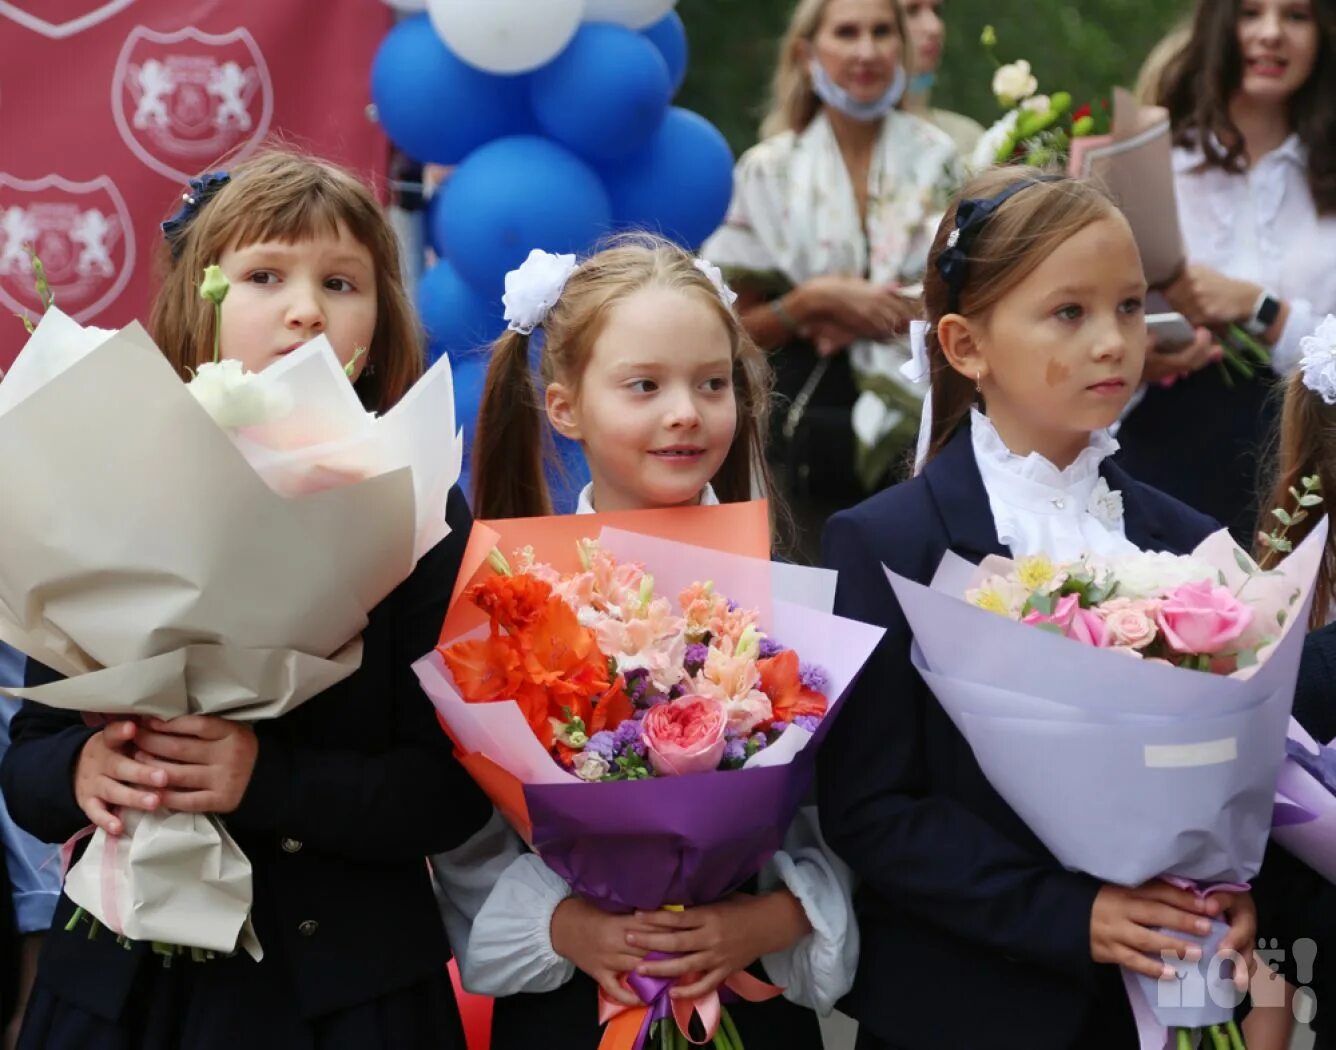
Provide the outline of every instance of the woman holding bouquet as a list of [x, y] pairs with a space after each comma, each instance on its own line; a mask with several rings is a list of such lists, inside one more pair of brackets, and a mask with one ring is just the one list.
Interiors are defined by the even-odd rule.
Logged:
[[[454, 758], [410, 667], [436, 641], [472, 520], [457, 489], [448, 504], [449, 537], [420, 558], [411, 574], [369, 613], [359, 669], [289, 714], [254, 725], [206, 715], [114, 721], [92, 729], [78, 716], [27, 702], [12, 722], [12, 744], [0, 768], [0, 783], [17, 822], [44, 841], [65, 842], [91, 822], [114, 840], [126, 831], [126, 811], [218, 814], [244, 851], [253, 869], [252, 921], [264, 955], [256, 962], [245, 951], [218, 957], [118, 938], [78, 915], [63, 897], [44, 947], [19, 1046], [33, 1050], [207, 1050], [212, 1047], [355, 1050], [463, 1047], [463, 1035], [445, 967], [449, 954], [423, 858], [464, 841], [485, 823], [491, 807]], [[259, 372], [301, 343], [326, 335], [367, 408], [383, 412], [404, 395], [422, 370], [422, 351], [401, 281], [395, 236], [370, 191], [349, 174], [315, 159], [271, 152], [193, 182], [182, 209], [167, 224], [166, 279], [154, 312], [154, 333], [184, 377], [215, 354], [210, 308], [196, 289], [206, 265], [217, 264], [232, 284], [222, 309], [221, 354]], [[55, 675], [29, 660], [27, 682], [50, 682]], [[265, 543], [265, 522], [255, 521], [255, 543]]]
[[733, 201], [725, 223], [701, 251], [722, 269], [739, 296], [738, 311], [751, 338], [770, 354], [785, 409], [777, 413], [769, 445], [800, 510], [800, 525], [814, 538], [829, 510], [845, 507], [898, 472], [898, 456], [913, 439], [921, 394], [898, 371], [908, 354], [905, 332], [920, 308], [916, 296], [932, 231], [961, 175], [951, 138], [922, 118], [896, 109], [907, 88], [907, 34], [897, 0], [800, 0], [780, 48], [770, 112], [761, 126], [763, 140], [737, 163]]
[[1336, 309], [1336, 273], [1324, 262], [1336, 253], [1336, 27], [1336, 5], [1329, 0], [1199, 0], [1188, 41], [1165, 75], [1160, 103], [1168, 107], [1177, 145], [1174, 158], [1179, 215], [1188, 255], [1187, 269], [1163, 292], [1172, 306], [1195, 324], [1221, 329], [1236, 324], [1270, 350], [1271, 366], [1250, 379], [1205, 367], [1169, 387], [1153, 384], [1120, 429], [1121, 462], [1137, 476], [1227, 524], [1247, 546], [1257, 511], [1260, 459], [1276, 417], [1274, 378], [1290, 374], [1298, 363], [1300, 339], [1314, 329], [1317, 317]]
[[1140, 380], [1145, 341], [1144, 278], [1130, 227], [1111, 201], [1091, 185], [1006, 167], [971, 180], [938, 229], [925, 282], [932, 412], [926, 465], [918, 476], [832, 518], [824, 539], [827, 565], [839, 571], [836, 613], [887, 627], [887, 635], [846, 702], [817, 761], [823, 832], [862, 880], [857, 902], [864, 944], [848, 1007], [860, 1021], [859, 1050], [981, 1046], [1018, 1050], [1136, 1046], [1136, 1035], [1118, 967], [1159, 979], [1167, 975], [1161, 952], [1200, 958], [1175, 932], [1201, 935], [1222, 907], [1233, 922], [1225, 942], [1247, 955], [1254, 935], [1253, 907], [1246, 893], [1204, 900], [1161, 881], [1126, 889], [1064, 868], [988, 782], [969, 745], [910, 663], [911, 630], [881, 567], [926, 584], [948, 550], [976, 562], [988, 555], [1113, 556], [1139, 549], [1189, 551], [1214, 529], [1212, 521], [1129, 477], [1108, 459], [1118, 446], [1107, 433]]

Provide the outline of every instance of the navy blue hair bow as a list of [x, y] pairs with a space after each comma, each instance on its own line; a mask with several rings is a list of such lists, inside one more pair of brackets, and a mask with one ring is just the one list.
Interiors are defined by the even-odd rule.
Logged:
[[987, 223], [1002, 205], [1018, 192], [1042, 182], [1059, 181], [1062, 176], [1041, 176], [1015, 182], [991, 198], [968, 198], [959, 203], [955, 217], [956, 228], [950, 232], [945, 248], [936, 258], [936, 268], [947, 285], [949, 292], [947, 312], [958, 312], [961, 298], [968, 276], [970, 250]]
[[170, 246], [173, 257], [179, 257], [185, 241], [181, 235], [205, 204], [220, 190], [230, 182], [230, 174], [225, 171], [217, 171], [189, 180], [189, 189], [182, 193], [182, 205], [174, 215], [160, 224], [163, 233]]

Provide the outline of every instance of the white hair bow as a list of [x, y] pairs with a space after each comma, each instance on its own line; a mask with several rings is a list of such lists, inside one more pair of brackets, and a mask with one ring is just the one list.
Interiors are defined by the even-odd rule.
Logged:
[[1329, 406], [1336, 405], [1336, 317], [1328, 314], [1313, 334], [1301, 339], [1300, 346], [1303, 354], [1300, 365], [1305, 387], [1317, 394]]
[[737, 294], [726, 283], [719, 267], [702, 258], [695, 258], [695, 266], [711, 281], [724, 305], [731, 308], [737, 299]]
[[504, 316], [509, 330], [528, 335], [541, 324], [560, 297], [568, 280], [578, 266], [575, 254], [553, 254], [535, 248], [520, 267], [506, 274], [503, 298]]
[[922, 406], [915, 453], [914, 473], [918, 474], [922, 470], [930, 444], [932, 424], [932, 402], [931, 365], [927, 349], [926, 338], [932, 327], [927, 321], [915, 320], [910, 323], [909, 336], [911, 359], [901, 366], [900, 372], [908, 381], [917, 385], [926, 385]]

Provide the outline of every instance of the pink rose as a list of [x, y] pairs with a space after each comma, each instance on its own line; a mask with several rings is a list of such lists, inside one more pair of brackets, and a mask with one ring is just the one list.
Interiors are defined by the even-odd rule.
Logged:
[[1146, 600], [1113, 599], [1101, 606], [1099, 611], [1110, 633], [1112, 645], [1137, 650], [1146, 648], [1157, 636], [1158, 630], [1155, 624], [1154, 615], [1159, 603]]
[[673, 701], [653, 707], [645, 715], [642, 722], [642, 732], [651, 766], [661, 775], [671, 776], [712, 771], [718, 767], [725, 747], [726, 714], [722, 703], [713, 698], [697, 695], [688, 695]]
[[1106, 647], [1109, 643], [1109, 632], [1103, 620], [1093, 610], [1080, 608], [1078, 595], [1070, 594], [1064, 596], [1057, 601], [1052, 615], [1046, 615], [1032, 610], [1021, 621], [1028, 625], [1038, 625], [1051, 624], [1059, 628], [1064, 636], [1095, 647]]
[[1223, 651], [1243, 634], [1253, 619], [1253, 608], [1238, 600], [1227, 588], [1205, 581], [1179, 585], [1165, 598], [1154, 617], [1171, 650], [1187, 654], [1215, 654]]

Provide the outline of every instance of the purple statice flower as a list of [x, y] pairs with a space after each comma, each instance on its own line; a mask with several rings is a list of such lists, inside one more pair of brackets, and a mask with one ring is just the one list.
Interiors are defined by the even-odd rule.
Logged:
[[806, 715], [798, 715], [793, 720], [793, 724], [809, 732], [814, 733], [822, 720], [820, 716]]
[[682, 683], [678, 683], [670, 688], [666, 700], [674, 700], [679, 698], [686, 694], [687, 690], [687, 686]]
[[756, 753], [768, 746], [770, 742], [769, 738], [766, 733], [757, 732], [748, 740], [750, 753]]
[[693, 674], [700, 670], [706, 662], [708, 655], [708, 648], [705, 644], [699, 642], [690, 644], [685, 648], [684, 667], [688, 672]]
[[727, 611], [731, 613], [736, 611], [740, 607], [736, 601], [729, 600], [727, 603]]
[[590, 737], [583, 750], [596, 753], [611, 763], [619, 749], [613, 732], [604, 730], [597, 733]]
[[800, 662], [799, 677], [802, 687], [825, 696], [829, 687], [829, 675], [823, 667], [805, 662]]
[[614, 739], [615, 748], [618, 753], [633, 753], [643, 757], [645, 753], [645, 748], [642, 735], [642, 728], [639, 721], [633, 719], [622, 722], [614, 733], [610, 734]]
[[761, 639], [759, 646], [759, 659], [770, 659], [782, 652], [785, 647], [768, 637]]
[[727, 740], [723, 753], [722, 759], [724, 763], [741, 763], [745, 762], [747, 755], [745, 742], [741, 739], [735, 737]]
[[633, 703], [638, 704], [642, 703], [644, 695], [650, 684], [649, 671], [645, 668], [636, 668], [624, 672], [624, 690]]

